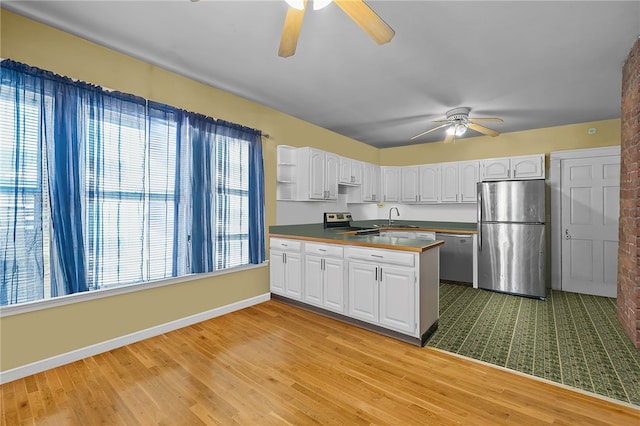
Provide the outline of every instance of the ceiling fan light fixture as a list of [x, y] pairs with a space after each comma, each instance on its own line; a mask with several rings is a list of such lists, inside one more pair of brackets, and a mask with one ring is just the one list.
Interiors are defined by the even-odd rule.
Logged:
[[319, 10], [324, 8], [330, 4], [333, 0], [313, 0], [313, 10]]
[[458, 136], [456, 137], [462, 136], [466, 133], [467, 129], [467, 125], [463, 124], [456, 124], [451, 126], [446, 129], [446, 134], [449, 135], [453, 135]]
[[286, 3], [291, 7], [298, 10], [303, 10], [304, 8], [304, 0], [285, 0]]

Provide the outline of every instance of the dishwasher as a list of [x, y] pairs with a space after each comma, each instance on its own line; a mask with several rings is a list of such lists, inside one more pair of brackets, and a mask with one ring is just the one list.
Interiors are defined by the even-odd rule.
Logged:
[[473, 239], [471, 235], [466, 235], [446, 233], [436, 233], [436, 239], [444, 241], [444, 245], [440, 246], [440, 279], [450, 281], [469, 283], [473, 283]]

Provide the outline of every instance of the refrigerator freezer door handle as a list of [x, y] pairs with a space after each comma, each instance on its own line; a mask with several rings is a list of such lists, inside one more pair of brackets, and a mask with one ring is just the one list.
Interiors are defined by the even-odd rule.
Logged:
[[481, 251], [482, 249], [482, 221], [481, 223], [482, 215], [482, 192], [478, 190], [478, 197], [477, 220], [478, 231], [477, 236], [477, 242], [478, 250]]

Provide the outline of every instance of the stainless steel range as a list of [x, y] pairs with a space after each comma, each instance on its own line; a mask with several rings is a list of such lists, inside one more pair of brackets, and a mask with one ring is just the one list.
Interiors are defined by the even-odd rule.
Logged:
[[355, 235], [379, 235], [380, 231], [378, 228], [370, 228], [351, 225], [352, 217], [350, 212], [324, 212], [324, 228], [329, 228], [347, 231], [356, 231]]
[[350, 212], [324, 212], [324, 228], [347, 228], [347, 230], [351, 228], [351, 224], [352, 216]]

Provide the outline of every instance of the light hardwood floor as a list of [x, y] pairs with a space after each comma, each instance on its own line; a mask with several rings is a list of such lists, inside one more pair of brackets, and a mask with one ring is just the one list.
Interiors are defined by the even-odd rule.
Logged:
[[452, 424], [470, 425], [501, 424], [517, 425], [562, 424], [640, 425], [640, 410], [502, 370], [427, 347], [421, 348], [404, 343], [275, 301], [265, 303], [6, 384], [1, 387], [2, 424], [105, 425], [222, 425], [317, 424], [330, 425], [374, 424], [421, 425]]

